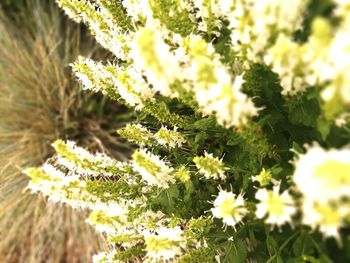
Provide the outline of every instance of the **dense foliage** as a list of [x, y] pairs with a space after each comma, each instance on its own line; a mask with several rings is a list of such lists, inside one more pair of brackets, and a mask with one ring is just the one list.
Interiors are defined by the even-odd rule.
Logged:
[[102, 0], [56, 0], [74, 21], [86, 23], [98, 42], [115, 55], [115, 59], [106, 63], [81, 57], [71, 66], [85, 89], [101, 92], [112, 100], [135, 109], [137, 121], [118, 130], [118, 134], [139, 146], [128, 162], [120, 162], [100, 153], [92, 154], [70, 141], [57, 140], [53, 145], [58, 155], [39, 168], [31, 168], [25, 171], [32, 178], [29, 187], [33, 192], [40, 191], [52, 200], [64, 202], [74, 207], [91, 209], [88, 222], [107, 235], [112, 248], [94, 257], [94, 262], [321, 262], [348, 262], [350, 258], [349, 222], [350, 214], [350, 151], [347, 145], [350, 141], [350, 78], [350, 6], [348, 1], [280, 1], [150, 0], [146, 1], [126, 0], [122, 1]]

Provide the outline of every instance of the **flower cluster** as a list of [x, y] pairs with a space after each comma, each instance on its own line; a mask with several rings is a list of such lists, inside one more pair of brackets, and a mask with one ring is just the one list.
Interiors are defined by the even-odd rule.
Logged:
[[332, 236], [340, 240], [339, 230], [350, 216], [350, 205], [349, 201], [350, 189], [350, 149], [334, 150], [326, 150], [317, 145], [308, 148], [306, 154], [301, 154], [295, 162], [296, 170], [293, 178], [295, 183], [299, 190], [303, 195], [303, 220], [304, 224], [308, 225], [313, 229], [317, 228], [326, 236]]
[[226, 179], [224, 162], [216, 157], [213, 157], [213, 154], [209, 154], [205, 152], [204, 156], [196, 156], [193, 160], [193, 161], [201, 174], [203, 174], [205, 178], [210, 179], [215, 179], [215, 180], [219, 179], [224, 180]]
[[174, 183], [175, 179], [171, 174], [173, 169], [167, 166], [167, 165], [164, 161], [160, 160], [158, 156], [152, 154], [144, 150], [139, 150], [134, 153], [132, 157], [133, 159], [133, 168], [141, 175], [143, 180], [144, 180], [150, 185], [155, 185], [162, 188], [168, 188], [170, 183]]
[[176, 125], [172, 131], [165, 126], [163, 126], [154, 134], [146, 128], [139, 124], [128, 124], [123, 128], [119, 130], [118, 129], [118, 133], [129, 140], [129, 141], [137, 144], [141, 146], [154, 145], [158, 144], [167, 148], [176, 148], [181, 146], [187, 142], [184, 135], [177, 131]]
[[[176, 181], [171, 174], [173, 169], [169, 167], [158, 157], [143, 150], [134, 153], [133, 160], [127, 164], [114, 164], [115, 169], [123, 170], [112, 182], [108, 175], [91, 172], [82, 174], [80, 170], [64, 170], [57, 161], [53, 164], [46, 163], [42, 168], [29, 168], [25, 172], [31, 179], [28, 189], [34, 192], [41, 192], [51, 200], [63, 202], [77, 208], [88, 208], [91, 212], [87, 222], [95, 226], [97, 230], [106, 234], [110, 243], [122, 247], [122, 250], [113, 250], [107, 253], [100, 253], [94, 257], [94, 262], [114, 262], [119, 259], [145, 257], [145, 261], [153, 262], [173, 259], [182, 256], [187, 250], [198, 248], [205, 245], [204, 240], [198, 240], [194, 238], [195, 225], [188, 225], [184, 231], [179, 227], [190, 223], [178, 218], [170, 218], [160, 211], [155, 212], [151, 210], [151, 204], [148, 196], [153, 190], [146, 185], [167, 188]], [[70, 142], [57, 141], [54, 145], [58, 154], [62, 154], [62, 147], [70, 149], [68, 160], [75, 160], [78, 164], [82, 159], [86, 163], [93, 163], [100, 154], [88, 154], [85, 149], [77, 147]], [[131, 169], [125, 169], [126, 165]], [[96, 180], [97, 175], [101, 178]]]
[[186, 143], [186, 141], [184, 137], [181, 133], [177, 132], [177, 127], [173, 127], [175, 128], [172, 130], [170, 130], [163, 126], [161, 129], [159, 129], [155, 136], [156, 139], [159, 144], [164, 145], [171, 148], [180, 147], [185, 143]]
[[57, 153], [58, 158], [57, 163], [64, 166], [68, 169], [72, 171], [77, 174], [87, 176], [97, 176], [102, 173], [105, 176], [117, 176], [121, 173], [128, 169], [126, 164], [117, 161], [101, 153], [93, 155], [83, 148], [77, 146], [74, 142], [70, 141], [64, 142], [62, 140], [58, 140], [53, 143], [53, 146]]
[[263, 168], [261, 172], [257, 175], [252, 177], [252, 181], [256, 181], [259, 182], [260, 185], [264, 187], [265, 186], [269, 185], [272, 181], [273, 179], [272, 174], [270, 170], [265, 170], [265, 168]]
[[[349, 151], [346, 145], [350, 143], [349, 126], [349, 39], [349, 4], [340, 0], [313, 11], [314, 1], [284, 1], [148, 0], [128, 0], [120, 1], [98, 0], [57, 0], [60, 6], [76, 20], [84, 21], [99, 42], [117, 57], [111, 62], [98, 62], [82, 58], [73, 64], [73, 70], [85, 89], [101, 92], [109, 98], [134, 110], [135, 121], [116, 132], [139, 146], [127, 162], [121, 163], [100, 153], [92, 154], [70, 142], [57, 141], [54, 145], [58, 157], [40, 168], [26, 170], [31, 179], [29, 188], [76, 207], [88, 208], [91, 212], [88, 222], [107, 235], [111, 250], [95, 255], [94, 262], [275, 262], [331, 262], [327, 254], [333, 248], [320, 235], [350, 244], [343, 229], [349, 227]], [[320, 146], [307, 147], [306, 152], [296, 157], [296, 153], [305, 151], [304, 146], [311, 142], [336, 150], [326, 150]], [[346, 252], [329, 254], [337, 263], [340, 254], [346, 257]]]

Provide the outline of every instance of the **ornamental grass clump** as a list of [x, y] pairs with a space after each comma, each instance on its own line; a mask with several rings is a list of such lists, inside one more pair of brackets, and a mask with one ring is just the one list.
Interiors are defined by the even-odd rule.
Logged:
[[350, 140], [350, 83], [348, 71], [350, 67], [350, 4], [346, 1], [269, 1], [147, 0], [143, 1], [77, 0], [57, 0], [58, 5], [74, 20], [86, 24], [98, 42], [116, 57], [106, 62], [93, 60], [82, 56], [72, 64], [72, 69], [84, 89], [102, 93], [117, 104], [123, 104], [135, 110], [136, 122], [116, 131], [121, 136], [140, 146], [127, 161], [120, 162], [100, 153], [90, 153], [71, 141], [58, 140], [53, 146], [61, 145], [57, 160], [47, 162], [40, 168], [30, 168], [24, 171], [31, 179], [28, 188], [35, 192], [40, 192], [52, 199], [79, 208], [87, 208], [91, 213], [87, 221], [107, 236], [110, 248], [92, 257], [95, 263], [130, 262], [349, 262], [350, 241], [348, 237], [350, 212], [349, 192], [350, 162], [348, 152]]
[[60, 14], [60, 10], [55, 4], [44, 1], [27, 1], [25, 6], [18, 7], [18, 12], [6, 13], [0, 9], [0, 262], [28, 263], [87, 262], [98, 251], [106, 247], [106, 242], [102, 235], [98, 235], [94, 229], [85, 223], [86, 212], [76, 210], [57, 204], [47, 204], [46, 198], [32, 195], [26, 190], [28, 179], [22, 172], [25, 167], [39, 165], [54, 153], [50, 145], [58, 137], [74, 139], [88, 148], [106, 152], [123, 160], [130, 151], [130, 147], [121, 143], [110, 135], [115, 131], [111, 127], [118, 127], [118, 121], [125, 117], [125, 109], [105, 102], [101, 97], [90, 94], [82, 94], [77, 83], [72, 76], [68, 64], [82, 52], [88, 56], [105, 57], [105, 52], [101, 52], [82, 27], [73, 24]]

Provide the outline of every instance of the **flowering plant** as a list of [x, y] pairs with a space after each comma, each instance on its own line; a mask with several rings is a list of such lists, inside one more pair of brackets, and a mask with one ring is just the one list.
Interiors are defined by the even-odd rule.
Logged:
[[347, 145], [350, 141], [350, 74], [350, 5], [348, 1], [279, 1], [153, 0], [126, 0], [122, 1], [102, 0], [56, 0], [71, 18], [88, 26], [98, 42], [115, 55], [115, 61], [101, 62], [81, 57], [71, 67], [85, 89], [101, 92], [111, 99], [135, 109], [138, 121], [127, 125], [117, 133], [139, 146], [128, 162], [120, 162], [100, 153], [93, 154], [69, 141], [57, 140], [53, 145], [58, 155], [39, 168], [31, 168], [25, 171], [32, 178], [29, 187], [33, 192], [40, 191], [51, 199], [92, 211], [88, 221], [107, 236], [111, 249], [94, 256], [94, 262], [344, 262], [349, 260], [350, 241], [348, 237], [350, 212], [350, 151]]

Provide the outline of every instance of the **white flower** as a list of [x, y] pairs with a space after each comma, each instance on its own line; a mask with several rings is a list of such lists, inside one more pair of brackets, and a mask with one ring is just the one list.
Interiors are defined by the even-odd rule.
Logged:
[[224, 17], [229, 16], [233, 7], [234, 7], [234, 2], [230, 0], [214, 0], [214, 3], [212, 7], [213, 13], [215, 16], [220, 17], [218, 16]]
[[88, 24], [89, 28], [97, 41], [104, 47], [108, 49], [114, 53], [119, 59], [125, 60], [127, 56], [127, 44], [130, 43], [130, 32], [126, 33], [123, 29], [116, 24], [111, 22], [114, 21], [110, 18], [114, 15], [110, 13], [108, 9], [101, 7], [95, 8], [97, 7], [95, 4], [88, 1], [72, 0], [70, 1], [56, 0], [58, 3], [66, 12], [69, 15], [76, 21], [80, 22], [81, 20]]
[[273, 190], [261, 189], [258, 190], [254, 197], [260, 201], [257, 207], [256, 214], [257, 218], [262, 218], [268, 215], [266, 222], [270, 224], [280, 226], [287, 222], [292, 222], [292, 216], [296, 211], [292, 197], [289, 195], [288, 191], [285, 191], [281, 194], [279, 194], [280, 185], [274, 186]]
[[181, 166], [181, 167], [177, 169], [174, 173], [174, 177], [175, 177], [181, 181], [181, 182], [186, 183], [190, 182], [191, 178], [190, 171], [188, 170], [183, 166]]
[[178, 75], [181, 71], [179, 67], [178, 62], [173, 52], [170, 51], [170, 46], [166, 44], [161, 33], [155, 30], [153, 27], [149, 26], [150, 27], [145, 27], [137, 31], [133, 40], [130, 55], [133, 59], [134, 65], [140, 72], [144, 72], [147, 78], [148, 82], [152, 84], [154, 90], [160, 92], [163, 96], [172, 97], [178, 97], [178, 94], [173, 92], [170, 87], [173, 82], [178, 78]]
[[155, 137], [157, 141], [160, 145], [162, 145], [166, 146], [170, 148], [181, 147], [186, 141], [184, 137], [181, 133], [177, 131], [177, 127], [173, 127], [175, 128], [172, 130], [167, 129], [165, 126], [162, 126], [160, 130], [155, 134]]
[[303, 13], [307, 6], [308, 2], [303, 0], [287, 1], [281, 1], [262, 0], [258, 1], [236, 1], [230, 11], [228, 4], [223, 10], [228, 10], [223, 13], [229, 22], [232, 32], [231, 36], [233, 49], [250, 60], [256, 62], [261, 62], [262, 56], [266, 50], [272, 35], [277, 33], [284, 32], [290, 35], [301, 27]]
[[133, 225], [135, 229], [140, 232], [144, 231], [145, 229], [150, 230], [154, 230], [160, 227], [164, 221], [166, 217], [164, 213], [160, 211], [155, 212], [151, 210], [147, 210], [147, 211], [138, 216], [133, 222]]
[[147, 82], [143, 78], [142, 74], [138, 71], [132, 66], [130, 66], [125, 69], [116, 65], [109, 65], [105, 67], [105, 71], [111, 79], [112, 83], [116, 88], [120, 96], [124, 99], [126, 103], [132, 106], [137, 110], [144, 108], [144, 102], [153, 100], [153, 93]]
[[337, 200], [344, 196], [350, 197], [350, 149], [346, 148], [338, 150], [334, 149], [326, 150], [317, 145], [308, 147], [306, 154], [300, 154], [298, 158], [294, 163], [296, 168], [294, 173], [293, 180], [306, 199], [311, 200], [316, 200], [321, 202], [325, 202], [329, 200]]
[[346, 112], [342, 114], [335, 120], [335, 124], [339, 127], [341, 127], [345, 125], [350, 122], [350, 112]]
[[219, 69], [216, 69], [218, 83], [210, 84], [207, 89], [198, 89], [195, 94], [198, 102], [203, 107], [202, 112], [206, 115], [214, 113], [217, 119], [218, 123], [226, 127], [238, 126], [242, 126], [246, 125], [250, 117], [257, 115], [258, 111], [251, 99], [245, 94], [240, 91], [241, 88], [244, 81], [242, 76], [236, 76], [232, 84], [231, 78], [226, 70], [222, 69], [222, 74], [219, 73]]
[[218, 195], [213, 204], [215, 206], [211, 210], [213, 216], [217, 218], [222, 219], [223, 223], [234, 228], [237, 223], [241, 222], [243, 218], [247, 212], [247, 210], [244, 206], [244, 200], [242, 195], [240, 193], [237, 197], [234, 193], [221, 190]]
[[193, 161], [196, 165], [197, 169], [199, 169], [199, 173], [203, 174], [205, 178], [217, 180], [218, 179], [225, 180], [226, 178], [225, 171], [226, 169], [224, 164], [221, 160], [216, 157], [213, 157], [213, 154], [209, 154], [205, 151], [204, 156], [196, 156], [193, 160]]
[[56, 140], [52, 145], [55, 149], [58, 155], [58, 163], [64, 166], [73, 171], [77, 174], [87, 176], [99, 176], [101, 172], [99, 171], [103, 170], [103, 176], [112, 176], [120, 173], [125, 168], [126, 164], [115, 160], [111, 158], [104, 154], [100, 153], [92, 154], [83, 148], [78, 146], [72, 141], [63, 142], [62, 140]]
[[81, 16], [74, 7], [66, 6], [61, 3], [64, 1], [60, 0], [56, 0], [56, 2], [60, 8], [62, 8], [67, 16], [73, 20], [78, 23], [81, 23], [83, 19], [82, 18]]
[[148, 83], [143, 78], [142, 74], [132, 66], [125, 68], [112, 64], [105, 65], [87, 58], [79, 57], [78, 61], [72, 65], [74, 73], [82, 83], [84, 89], [88, 89], [108, 95], [113, 98], [120, 96], [128, 104], [138, 110], [142, 109], [145, 101], [152, 101], [154, 95]]
[[121, 261], [120, 260], [116, 260], [115, 258], [118, 253], [119, 252], [115, 249], [112, 249], [107, 252], [102, 252], [98, 254], [93, 256], [93, 263], [121, 263]]
[[307, 225], [314, 229], [318, 228], [321, 233], [326, 237], [334, 237], [339, 243], [340, 241], [339, 229], [344, 225], [346, 218], [349, 218], [350, 212], [349, 205], [338, 204], [324, 203], [320, 203], [316, 201], [304, 200], [303, 205], [303, 224]]
[[[63, 180], [67, 177], [66, 176], [62, 171], [56, 169], [53, 165], [46, 163], [45, 163], [42, 168], [43, 172], [51, 177], [49, 178], [52, 179], [54, 182], [55, 180], [58, 181]], [[56, 180], [57, 178], [58, 180]]]
[[101, 252], [101, 253], [94, 255], [92, 259], [93, 261], [93, 263], [102, 263], [106, 262], [107, 258], [107, 256], [105, 252]]
[[271, 64], [273, 71], [277, 73], [281, 79], [282, 93], [284, 95], [294, 95], [305, 90], [307, 88], [307, 84], [303, 76], [296, 72], [300, 72], [300, 69], [305, 67], [303, 59], [303, 55], [304, 51], [303, 47], [296, 42], [291, 37], [281, 33], [278, 37], [275, 43], [271, 48], [267, 50], [264, 60], [266, 64]]
[[220, 34], [219, 30], [222, 26], [222, 22], [219, 17], [226, 15], [233, 3], [229, 1], [225, 0], [194, 0], [193, 3], [195, 8], [197, 12], [195, 16], [201, 20], [198, 24], [198, 30], [206, 32], [210, 29], [212, 31], [209, 33], [219, 36]]
[[119, 134], [127, 138], [129, 141], [134, 142], [142, 146], [148, 145], [149, 146], [153, 144], [153, 134], [145, 127], [140, 124], [127, 124], [123, 129], [119, 130], [118, 131]]
[[182, 250], [185, 248], [186, 242], [185, 238], [182, 236], [183, 232], [179, 226], [173, 227], [175, 228], [162, 227], [155, 231], [155, 233], [145, 230], [143, 233], [145, 240], [147, 255], [146, 253], [146, 258], [151, 258], [152, 262], [155, 261], [160, 260], [164, 261], [172, 259], [182, 254]]
[[123, 0], [122, 3], [123, 7], [126, 9], [128, 16], [129, 16], [136, 22], [146, 20], [146, 18], [151, 17], [153, 13], [150, 7], [149, 2], [150, 1], [140, 0]]
[[147, 150], [140, 149], [133, 154], [133, 168], [138, 172], [139, 172], [142, 177], [142, 179], [146, 181], [149, 185], [155, 185], [161, 188], [169, 188], [169, 184], [175, 183], [175, 179], [172, 175], [173, 168], [167, 166], [167, 165], [164, 161], [160, 160], [159, 156], [154, 155], [146, 151]]
[[81, 81], [84, 90], [85, 89], [92, 90], [96, 92], [100, 92], [100, 91], [104, 93], [103, 86], [105, 79], [108, 79], [108, 76], [104, 70], [104, 66], [100, 63], [88, 58], [86, 58], [79, 56], [78, 61], [72, 64], [71, 65], [76, 77]]
[[350, 77], [348, 73], [350, 69], [350, 42], [349, 38], [350, 30], [350, 19], [348, 19], [348, 22], [343, 22], [333, 39], [329, 47], [326, 60], [327, 66], [325, 72], [325, 78], [320, 72], [319, 74], [321, 79], [325, 81], [331, 81], [326, 87], [322, 94], [322, 98], [327, 102], [332, 98], [339, 100], [348, 105], [350, 104]]
[[113, 234], [117, 232], [122, 231], [125, 227], [130, 225], [128, 221], [128, 217], [129, 207], [132, 207], [136, 205], [143, 205], [138, 201], [128, 200], [124, 200], [120, 199], [118, 202], [112, 201], [105, 203], [100, 202], [100, 201], [90, 205], [89, 208], [93, 211], [90, 216], [87, 220], [87, 222], [95, 226], [96, 230], [100, 232], [105, 232], [108, 234]]
[[189, 58], [189, 64], [185, 72], [191, 84], [196, 99], [204, 115], [215, 114], [218, 123], [226, 127], [239, 126], [244, 126], [250, 117], [257, 115], [258, 111], [251, 99], [245, 94], [241, 92], [241, 88], [244, 82], [242, 75], [233, 76], [228, 67], [223, 64], [220, 60], [220, 56], [216, 53], [212, 44], [208, 43], [202, 38], [196, 35], [191, 35], [183, 41], [181, 48], [187, 50]]
[[270, 170], [267, 170], [267, 171], [263, 168], [261, 172], [257, 175], [252, 177], [252, 180], [253, 182], [258, 181], [261, 186], [265, 186], [269, 184], [273, 179], [272, 174]]

